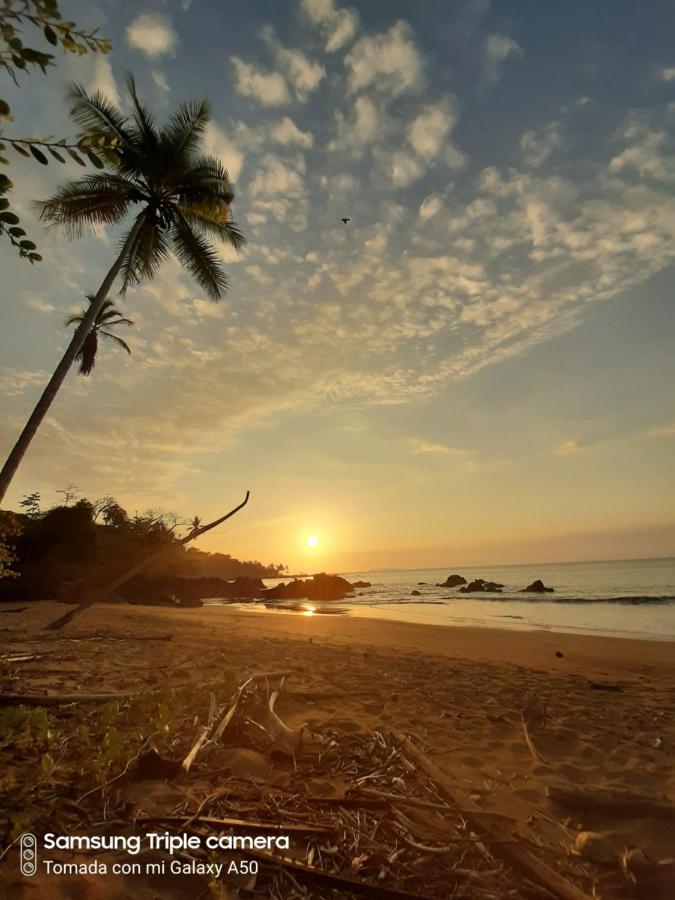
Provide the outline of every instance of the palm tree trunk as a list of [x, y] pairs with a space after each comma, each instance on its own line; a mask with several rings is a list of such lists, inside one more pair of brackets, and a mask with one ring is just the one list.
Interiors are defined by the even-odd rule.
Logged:
[[129, 234], [119, 255], [110, 269], [72, 338], [70, 343], [43, 392], [6, 461], [0, 473], [0, 505], [14, 476], [38, 429], [56, 396], [75, 358], [91, 329], [102, 306], [118, 274], [143, 222], [143, 214], [140, 214]]

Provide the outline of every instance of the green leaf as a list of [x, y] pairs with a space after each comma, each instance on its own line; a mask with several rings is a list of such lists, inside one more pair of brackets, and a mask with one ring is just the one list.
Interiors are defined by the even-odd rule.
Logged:
[[0, 98], [0, 116], [4, 116], [9, 115], [10, 111], [10, 107], [8, 103], [4, 100]]
[[21, 155], [25, 157], [30, 157], [30, 154], [28, 150], [20, 144], [14, 143], [12, 145], [13, 149]]
[[58, 41], [57, 35], [49, 25], [45, 25], [44, 29], [44, 33], [45, 37], [49, 43], [53, 45], [57, 45]]
[[32, 262], [42, 261], [43, 257], [39, 254], [38, 253], [30, 252], [28, 255], [28, 259]]
[[48, 159], [42, 151], [38, 148], [32, 144], [29, 144], [30, 151], [34, 158], [39, 162], [44, 165], [48, 165]]
[[20, 246], [21, 248], [28, 251], [32, 251], [37, 249], [36, 244], [29, 240], [20, 240]]
[[11, 212], [0, 212], [0, 220], [3, 224], [14, 225], [18, 225], [19, 221], [19, 217], [15, 214]]
[[20, 227], [15, 226], [8, 229], [9, 233], [14, 237], [23, 237], [26, 233], [24, 229]]
[[64, 157], [56, 151], [53, 147], [49, 146], [48, 149], [51, 156], [61, 163], [65, 163], [66, 161]]
[[73, 150], [67, 147], [67, 151], [71, 158], [77, 163], [82, 166], [86, 166], [86, 164], [78, 154]]
[[6, 210], [9, 206], [9, 202], [8, 200], [4, 198], [0, 198], [0, 211]]
[[104, 169], [105, 165], [103, 161], [91, 151], [88, 151], [86, 155], [91, 163], [98, 169]]

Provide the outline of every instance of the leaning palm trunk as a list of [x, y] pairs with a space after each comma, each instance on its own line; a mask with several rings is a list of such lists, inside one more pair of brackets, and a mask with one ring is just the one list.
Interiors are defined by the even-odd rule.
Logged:
[[105, 301], [143, 224], [143, 213], [136, 220], [115, 262], [112, 266], [75, 332], [70, 343], [36, 405], [6, 461], [0, 473], [0, 505], [16, 472], [40, 425], [51, 406], [71, 366], [92, 328], [100, 310]]

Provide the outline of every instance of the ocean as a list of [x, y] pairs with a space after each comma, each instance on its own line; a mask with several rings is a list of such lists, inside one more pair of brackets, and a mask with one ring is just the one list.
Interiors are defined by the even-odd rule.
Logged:
[[[436, 625], [461, 625], [592, 633], [675, 640], [675, 558], [526, 565], [463, 567], [340, 573], [350, 581], [368, 581], [373, 586], [357, 590], [355, 596], [339, 603], [309, 604], [304, 614], [321, 614], [324, 610], [352, 616], [364, 616]], [[462, 594], [458, 588], [449, 589], [436, 586], [449, 575], [457, 573], [471, 581], [477, 578], [504, 584], [503, 594]], [[551, 594], [523, 594], [518, 592], [538, 578], [555, 591]], [[420, 596], [412, 596], [412, 590], [420, 591]]]

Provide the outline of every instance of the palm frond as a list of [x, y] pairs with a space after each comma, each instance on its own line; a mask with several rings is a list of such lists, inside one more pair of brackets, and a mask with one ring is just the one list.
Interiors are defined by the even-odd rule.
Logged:
[[131, 356], [131, 350], [127, 343], [123, 339], [116, 335], [112, 333], [105, 330], [100, 330], [99, 333], [107, 338], [111, 340], [124, 350]]
[[37, 204], [39, 218], [48, 224], [66, 226], [72, 234], [79, 236], [98, 225], [112, 225], [121, 220], [127, 212], [131, 202], [141, 199], [142, 195], [134, 184], [119, 176], [101, 173], [86, 176], [67, 183], [59, 187], [54, 196]]
[[134, 110], [133, 117], [135, 124], [134, 130], [147, 151], [156, 150], [160, 136], [154, 118], [146, 107], [139, 100], [136, 89], [135, 81], [132, 75], [128, 73], [127, 80], [127, 86], [132, 102]]
[[[168, 257], [169, 249], [166, 233], [154, 218], [144, 215], [144, 220], [129, 251], [123, 264], [122, 273], [122, 295], [126, 292], [129, 286], [140, 283], [142, 280], [152, 278], [164, 260]], [[119, 244], [123, 246], [126, 239], [126, 234]]]
[[173, 156], [189, 156], [196, 148], [204, 137], [206, 126], [210, 118], [208, 102], [203, 100], [198, 102], [181, 104], [179, 108], [171, 117], [161, 132], [161, 140]]
[[68, 85], [68, 98], [72, 104], [71, 115], [77, 123], [85, 132], [102, 131], [112, 131], [120, 141], [127, 142], [129, 138], [126, 116], [100, 91], [90, 96], [82, 85], [73, 82]]
[[171, 232], [171, 237], [174, 251], [181, 264], [188, 270], [194, 279], [205, 291], [210, 299], [218, 301], [227, 290], [227, 277], [218, 255], [212, 246], [200, 235], [196, 233], [178, 210]]
[[75, 357], [80, 360], [79, 373], [87, 377], [94, 368], [98, 345], [96, 329], [92, 329], [86, 337], [82, 346]]

